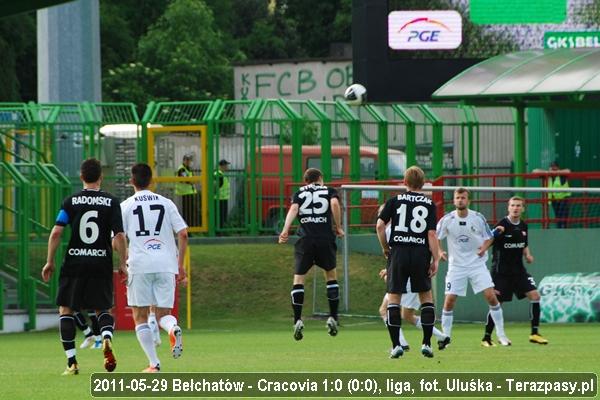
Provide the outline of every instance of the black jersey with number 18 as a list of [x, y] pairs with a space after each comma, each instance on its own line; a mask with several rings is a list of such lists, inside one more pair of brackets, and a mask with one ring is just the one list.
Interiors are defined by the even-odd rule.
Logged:
[[389, 240], [389, 246], [409, 245], [414, 246], [428, 246], [428, 231], [436, 229], [436, 209], [431, 198], [421, 193], [409, 191], [409, 192], [399, 194], [389, 199], [385, 205], [379, 216], [386, 224], [391, 220], [391, 234]]
[[98, 277], [111, 278], [113, 269], [112, 254], [112, 234], [123, 232], [123, 227], [120, 204], [118, 199], [109, 193], [98, 190], [84, 190], [66, 198], [63, 202], [55, 223], [60, 226], [71, 225], [71, 234], [61, 270], [61, 276], [82, 277]]
[[330, 204], [331, 198], [338, 198], [338, 194], [336, 189], [321, 185], [315, 184], [310, 184], [300, 188], [293, 196], [292, 204], [299, 204], [298, 218], [300, 223], [300, 228], [297, 234], [301, 237], [324, 238], [333, 240], [335, 237], [332, 227], [332, 214]]

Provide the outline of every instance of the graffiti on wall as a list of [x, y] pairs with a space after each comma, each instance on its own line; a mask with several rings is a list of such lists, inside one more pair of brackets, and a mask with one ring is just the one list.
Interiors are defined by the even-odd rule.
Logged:
[[350, 60], [333, 62], [317, 61], [302, 62], [292, 63], [288, 62], [282, 63], [238, 66], [234, 67], [234, 87], [236, 100], [246, 100], [260, 98], [308, 99], [317, 100], [335, 100], [342, 97], [346, 87], [353, 83], [352, 78], [352, 62]]

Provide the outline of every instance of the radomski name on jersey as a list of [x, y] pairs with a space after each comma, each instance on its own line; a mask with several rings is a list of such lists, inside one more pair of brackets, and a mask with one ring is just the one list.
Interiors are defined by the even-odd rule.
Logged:
[[109, 198], [100, 196], [77, 196], [72, 198], [72, 205], [86, 204], [89, 205], [97, 205], [110, 207], [113, 199]]
[[421, 238], [409, 236], [393, 236], [393, 240], [394, 242], [407, 243], [412, 243], [424, 245], [426, 243], [424, 238]]
[[138, 196], [134, 196], [135, 201], [152, 201], [159, 200], [159, 197], [156, 195], [140, 195]]
[[68, 254], [72, 256], [76, 256], [97, 257], [106, 257], [108, 252], [104, 249], [78, 249], [72, 248], [68, 250]]
[[300, 218], [300, 224], [313, 223], [326, 223], [328, 222], [328, 218], [326, 217], [304, 217]]
[[422, 202], [428, 204], [432, 204], [432, 200], [426, 196], [422, 195], [402, 194], [400, 194], [396, 196], [398, 200], [403, 200], [413, 202]]

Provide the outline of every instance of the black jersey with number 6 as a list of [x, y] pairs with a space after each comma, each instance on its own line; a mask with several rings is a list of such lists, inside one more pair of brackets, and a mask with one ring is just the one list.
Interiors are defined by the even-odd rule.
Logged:
[[298, 218], [300, 223], [299, 236], [304, 237], [334, 239], [335, 237], [332, 228], [332, 216], [330, 202], [332, 198], [338, 198], [338, 194], [336, 189], [316, 184], [310, 184], [300, 188], [293, 196], [292, 204], [299, 204]]
[[89, 190], [85, 189], [80, 192], [66, 198], [63, 202], [55, 223], [60, 226], [71, 225], [71, 234], [61, 271], [61, 276], [82, 277], [98, 277], [111, 278], [113, 269], [112, 254], [112, 232], [117, 233], [123, 232], [122, 218], [119, 200], [109, 193], [97, 190]]
[[409, 191], [409, 192], [399, 194], [389, 199], [385, 205], [379, 216], [386, 224], [391, 220], [391, 234], [388, 242], [390, 246], [410, 245], [413, 246], [428, 246], [428, 231], [436, 229], [436, 209], [431, 198], [423, 194]]

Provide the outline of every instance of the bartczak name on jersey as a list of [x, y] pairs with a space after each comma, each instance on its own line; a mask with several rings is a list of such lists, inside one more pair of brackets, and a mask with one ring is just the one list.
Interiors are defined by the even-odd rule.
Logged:
[[414, 192], [405, 192], [397, 195], [389, 199], [386, 203], [379, 217], [386, 223], [391, 222], [392, 229], [389, 241], [389, 246], [408, 245], [428, 245], [428, 230], [435, 230], [436, 216], [436, 209], [431, 198], [423, 194]]
[[292, 203], [299, 205], [298, 219], [300, 223], [299, 236], [303, 236], [329, 238], [334, 238], [335, 236], [332, 230], [332, 216], [330, 206], [330, 199], [339, 197], [336, 189], [325, 186], [314, 184], [310, 184], [300, 188], [294, 195]]

